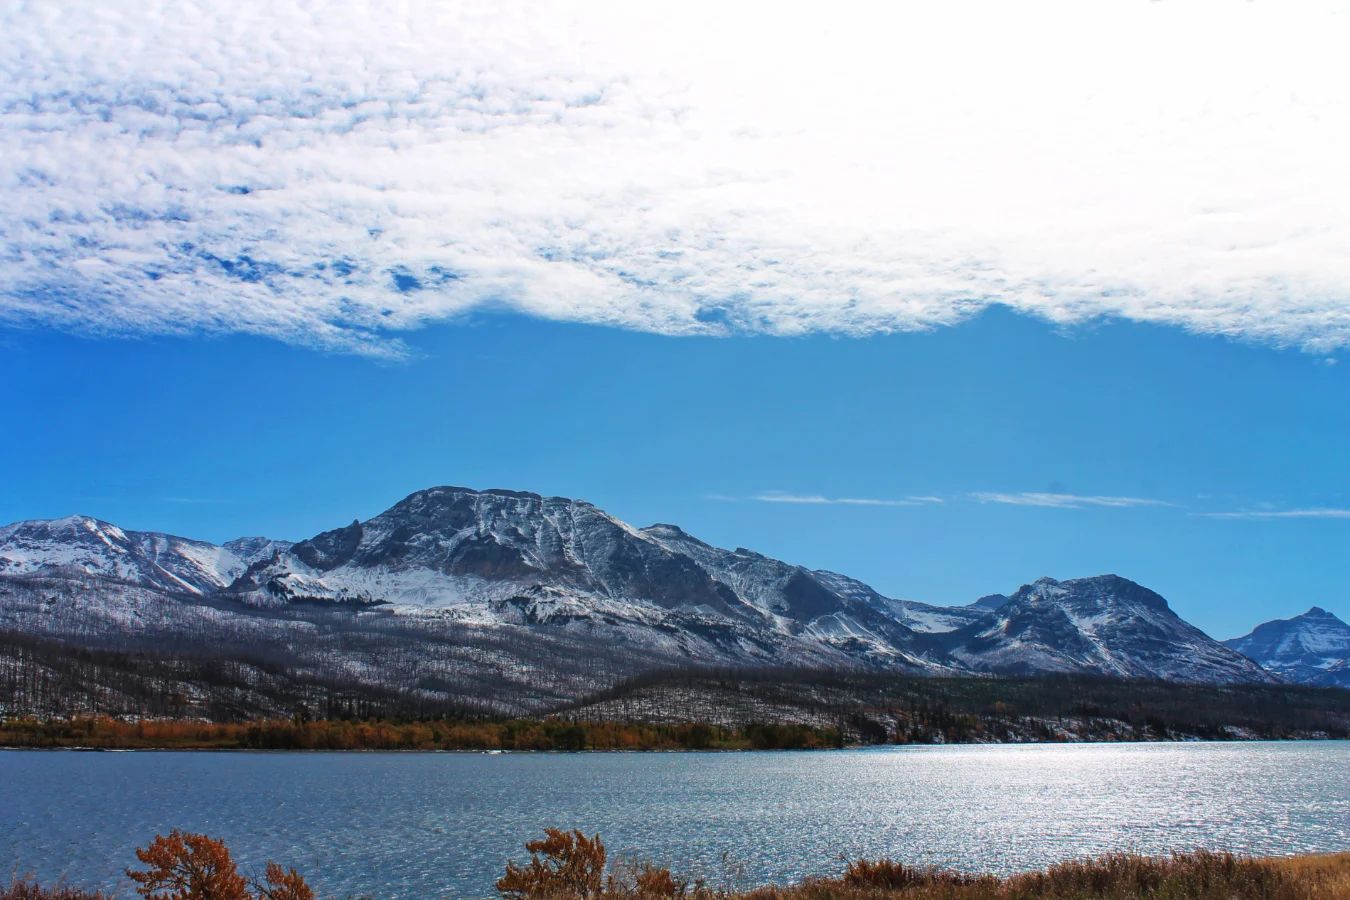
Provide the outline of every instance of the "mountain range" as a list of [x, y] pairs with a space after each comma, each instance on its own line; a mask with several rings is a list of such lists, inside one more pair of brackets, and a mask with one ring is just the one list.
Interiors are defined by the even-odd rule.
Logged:
[[439, 487], [414, 493], [379, 515], [293, 543], [256, 537], [214, 544], [164, 534], [128, 531], [89, 517], [23, 522], [0, 528], [0, 628], [92, 645], [193, 647], [269, 653], [304, 671], [339, 671], [352, 680], [518, 706], [576, 695], [618, 677], [657, 667], [855, 667], [926, 675], [1073, 674], [1210, 683], [1302, 682], [1343, 685], [1350, 627], [1318, 609], [1288, 622], [1267, 623], [1243, 639], [1220, 643], [1178, 617], [1160, 595], [1115, 574], [1060, 581], [1044, 577], [1007, 595], [985, 596], [966, 606], [944, 607], [891, 598], [846, 575], [786, 563], [743, 548], [721, 550], [668, 523], [638, 529], [583, 501], [513, 491]]

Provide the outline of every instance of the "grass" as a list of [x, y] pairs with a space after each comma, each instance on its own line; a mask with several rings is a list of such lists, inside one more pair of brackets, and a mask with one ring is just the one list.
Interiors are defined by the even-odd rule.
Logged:
[[1347, 900], [1350, 896], [1350, 854], [1299, 857], [1292, 859], [1252, 859], [1229, 854], [1200, 852], [1160, 859], [1131, 855], [1113, 855], [1094, 860], [1065, 862], [1042, 871], [1006, 877], [916, 870], [888, 862], [853, 864], [842, 877], [811, 880], [789, 887], [762, 887], [739, 895], [738, 900], [868, 900], [872, 898], [903, 898], [907, 900], [1150, 900]]
[[911, 867], [888, 859], [853, 861], [839, 877], [810, 879], [795, 885], [767, 885], [749, 890], [721, 889], [675, 879], [667, 868], [630, 861], [611, 864], [598, 834], [589, 840], [583, 833], [546, 829], [546, 839], [525, 844], [532, 857], [526, 865], [510, 864], [496, 886], [506, 900], [806, 900], [1144, 900], [1350, 900], [1350, 853], [1282, 859], [1256, 859], [1232, 854], [1201, 851], [1161, 858], [1126, 853], [1065, 862], [1047, 869], [1004, 877]]
[[[1350, 853], [1269, 859], [1256, 859], [1223, 853], [1196, 852], [1163, 859], [1124, 854], [1062, 863], [1046, 870], [1003, 877], [911, 868], [888, 860], [854, 862], [842, 876], [811, 879], [792, 885], [767, 885], [740, 892], [674, 882], [674, 893], [654, 894], [623, 886], [592, 895], [585, 900], [655, 900], [660, 897], [693, 900], [1350, 900]], [[578, 893], [524, 895], [531, 900], [584, 900]]]
[[98, 891], [91, 891], [60, 885], [53, 887], [41, 886], [31, 881], [14, 879], [7, 887], [0, 887], [0, 900], [111, 900], [110, 896]]

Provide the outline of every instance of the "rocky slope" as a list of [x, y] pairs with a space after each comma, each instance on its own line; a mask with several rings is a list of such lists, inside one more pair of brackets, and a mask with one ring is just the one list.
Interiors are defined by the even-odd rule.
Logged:
[[0, 627], [82, 639], [116, 633], [126, 643], [152, 631], [162, 643], [184, 634], [206, 643], [227, 632], [243, 645], [264, 644], [316, 668], [335, 658], [350, 677], [431, 688], [453, 682], [460, 693], [486, 690], [493, 679], [565, 677], [567, 685], [549, 688], [560, 696], [588, 682], [658, 666], [858, 667], [930, 675], [1061, 672], [1200, 682], [1266, 681], [1270, 673], [1179, 619], [1160, 596], [1115, 575], [1061, 582], [1047, 579], [961, 607], [939, 607], [886, 597], [848, 576], [784, 563], [749, 550], [716, 548], [669, 524], [637, 529], [585, 502], [513, 491], [440, 487], [414, 493], [380, 515], [291, 544], [252, 537], [217, 546], [161, 534], [126, 532], [88, 517], [22, 523], [0, 530]]
[[941, 636], [942, 645], [955, 661], [974, 671], [1005, 674], [1092, 672], [1132, 679], [1148, 678], [1193, 682], [1256, 682], [1268, 680], [1270, 675], [1249, 659], [1214, 640], [1176, 615], [1160, 595], [1116, 575], [1061, 581], [1045, 578], [1023, 587], [978, 620]]
[[204, 595], [229, 586], [253, 562], [289, 547], [289, 543], [259, 538], [240, 538], [222, 546], [161, 533], [126, 531], [105, 522], [85, 516], [73, 516], [61, 519], [18, 522], [0, 529], [0, 576], [51, 575], [65, 573], [90, 576], [166, 591]]
[[1274, 620], [1258, 626], [1248, 635], [1223, 642], [1229, 647], [1247, 656], [1268, 670], [1298, 683], [1322, 686], [1350, 687], [1350, 625], [1323, 609], [1314, 606], [1305, 613], [1287, 620]]

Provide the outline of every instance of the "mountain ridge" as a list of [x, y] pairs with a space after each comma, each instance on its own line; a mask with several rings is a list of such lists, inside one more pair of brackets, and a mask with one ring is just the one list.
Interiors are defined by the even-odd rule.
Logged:
[[238, 538], [220, 545], [165, 533], [129, 531], [94, 517], [77, 515], [51, 520], [26, 520], [0, 527], [0, 576], [29, 574], [45, 569], [69, 567], [94, 575], [168, 591], [182, 591], [202, 595], [227, 587], [254, 561], [279, 549], [289, 549], [290, 543], [266, 538]]
[[[282, 629], [285, 617], [301, 610], [357, 615], [353, 627], [378, 620], [399, 633], [417, 633], [404, 677], [417, 680], [415, 660], [450, 652], [433, 645], [445, 629], [508, 635], [517, 655], [532, 653], [520, 642], [579, 641], [627, 672], [659, 664], [699, 665], [856, 666], [930, 675], [1070, 673], [1218, 683], [1277, 680], [1265, 669], [1177, 617], [1160, 595], [1116, 575], [1058, 581], [1045, 577], [1008, 595], [989, 595], [963, 607], [942, 607], [892, 598], [847, 575], [792, 564], [743, 548], [722, 550], [664, 522], [637, 529], [586, 501], [513, 490], [442, 486], [414, 492], [377, 515], [293, 543], [253, 537], [217, 545], [156, 533], [129, 532], [87, 517], [20, 523], [0, 529], [0, 578], [14, 585], [38, 577], [83, 579], [76, 604], [86, 617], [114, 616], [122, 631], [133, 636], [144, 604], [152, 604], [168, 641], [189, 609], [174, 597], [209, 606], [196, 620], [230, 619], [231, 627]], [[47, 628], [40, 604], [25, 592], [23, 615], [7, 615], [30, 630]], [[507, 669], [465, 646], [476, 667]], [[364, 677], [384, 677], [377, 659], [358, 666]], [[0, 627], [5, 624], [4, 597], [0, 596]], [[112, 586], [134, 586], [140, 594]]]

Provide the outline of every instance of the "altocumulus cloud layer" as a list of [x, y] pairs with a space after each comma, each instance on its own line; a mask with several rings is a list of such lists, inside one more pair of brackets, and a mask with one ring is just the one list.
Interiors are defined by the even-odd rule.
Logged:
[[249, 332], [328, 348], [397, 355], [399, 332], [485, 308], [663, 332], [863, 333], [951, 324], [995, 302], [1063, 323], [1108, 315], [1327, 351], [1350, 344], [1350, 99], [1350, 11], [1344, 3], [953, 2], [888, 6], [603, 3], [515, 6], [500, 3], [49, 0], [0, 6], [0, 323], [103, 333]]

